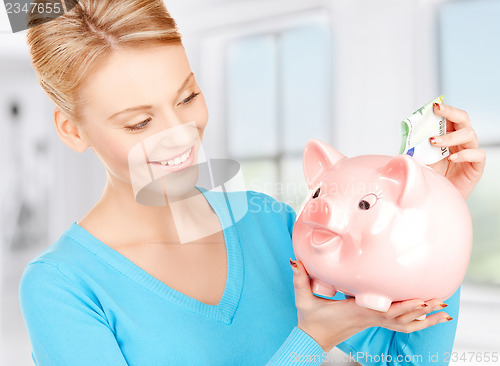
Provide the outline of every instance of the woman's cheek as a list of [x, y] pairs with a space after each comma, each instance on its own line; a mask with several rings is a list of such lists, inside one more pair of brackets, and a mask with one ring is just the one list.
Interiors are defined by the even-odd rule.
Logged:
[[129, 158], [129, 154], [134, 144], [129, 142], [125, 141], [125, 137], [115, 136], [116, 134], [109, 135], [105, 134], [101, 134], [96, 136], [94, 148], [100, 155], [103, 162], [114, 175], [120, 175], [122, 179], [128, 179], [128, 177], [123, 177], [124, 174], [128, 175]]
[[189, 112], [189, 116], [187, 116], [186, 120], [195, 121], [196, 121], [197, 126], [199, 129], [203, 129], [206, 127], [208, 120], [208, 111], [204, 97], [202, 93], [198, 96], [199, 98], [198, 102], [197, 100], [196, 108], [192, 108]]
[[200, 139], [204, 138], [203, 137], [204, 130], [208, 123], [208, 118], [209, 118], [208, 114], [208, 110], [206, 106], [204, 98], [202, 98], [201, 101], [203, 103], [200, 103], [201, 107], [197, 114], [198, 115], [194, 118], [192, 119], [196, 121], [197, 128], [199, 129], [200, 133]]

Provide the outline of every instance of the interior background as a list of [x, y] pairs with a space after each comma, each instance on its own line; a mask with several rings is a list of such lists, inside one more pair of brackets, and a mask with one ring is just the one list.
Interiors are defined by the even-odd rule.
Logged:
[[[264, 191], [298, 209], [306, 193], [301, 164], [302, 149], [309, 138], [320, 138], [348, 156], [363, 154], [398, 154], [400, 141], [400, 121], [438, 95], [445, 94], [445, 102], [469, 113], [481, 145], [488, 152], [485, 175], [467, 202], [474, 218], [474, 249], [468, 273], [463, 285], [460, 317], [454, 352], [499, 352], [500, 338], [500, 192], [497, 187], [500, 176], [499, 70], [500, 58], [500, 0], [445, 1], [435, 0], [166, 0], [166, 5], [179, 25], [191, 66], [206, 97], [210, 117], [203, 146], [209, 158], [228, 157], [241, 162], [247, 189]], [[53, 105], [43, 92], [31, 67], [23, 32], [12, 34], [2, 1], [0, 7], [0, 323], [0, 363], [6, 365], [31, 365], [31, 347], [19, 308], [17, 290], [20, 277], [26, 264], [60, 236], [70, 223], [79, 219], [92, 207], [100, 196], [105, 180], [104, 170], [91, 150], [79, 155], [66, 147], [56, 135], [52, 119]], [[459, 360], [450, 364], [494, 364], [478, 360], [467, 353], [467, 362]], [[332, 350], [338, 364], [344, 364], [341, 351]]]

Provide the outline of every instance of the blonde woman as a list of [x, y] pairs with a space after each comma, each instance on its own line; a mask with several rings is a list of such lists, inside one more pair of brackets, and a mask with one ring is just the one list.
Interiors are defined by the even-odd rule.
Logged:
[[[393, 304], [386, 314], [357, 306], [352, 299], [333, 301], [312, 294], [307, 273], [300, 262], [289, 260], [294, 257], [290, 238], [296, 214], [290, 207], [254, 191], [232, 193], [248, 210], [235, 223], [229, 214], [227, 195], [197, 188], [193, 176], [182, 173], [198, 161], [208, 114], [203, 94], [190, 67], [177, 27], [161, 0], [80, 0], [69, 13], [29, 29], [26, 36], [33, 64], [42, 87], [55, 104], [54, 119], [58, 135], [67, 146], [78, 153], [92, 148], [107, 171], [107, 182], [99, 201], [81, 220], [74, 222], [52, 245], [27, 265], [20, 286], [20, 302], [32, 345], [32, 358], [37, 366], [208, 365], [321, 364], [327, 352], [336, 346], [367, 364], [409, 364], [407, 356], [427, 364], [444, 364], [445, 353], [452, 350], [459, 304], [459, 290], [451, 299], [411, 300]], [[465, 112], [443, 105], [435, 112], [447, 118], [454, 127], [437, 145], [451, 147], [455, 161], [443, 161], [436, 167], [450, 178], [466, 198], [482, 174], [485, 158]], [[143, 171], [160, 177], [167, 170], [185, 178], [162, 186], [166, 193], [151, 188], [152, 200], [162, 198], [163, 204], [143, 204], [150, 196], [138, 198], [143, 185], [136, 185]], [[438, 353], [439, 360], [428, 360]], [[427, 314], [425, 321], [415, 319]], [[142, 151], [148, 160], [141, 160]]]

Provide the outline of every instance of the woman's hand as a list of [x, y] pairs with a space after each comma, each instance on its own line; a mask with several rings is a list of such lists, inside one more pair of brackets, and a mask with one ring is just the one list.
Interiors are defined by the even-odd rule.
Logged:
[[311, 336], [322, 348], [325, 352], [329, 352], [333, 347], [366, 328], [377, 326], [400, 332], [408, 333], [426, 328], [441, 322], [445, 322], [452, 319], [447, 313], [441, 312], [430, 315], [423, 320], [416, 319], [433, 311], [442, 309], [447, 306], [437, 299], [425, 301], [417, 299], [393, 303], [387, 312], [381, 312], [356, 305], [354, 297], [344, 300], [330, 300], [318, 297], [312, 293], [310, 281], [306, 270], [300, 261], [295, 261], [296, 267], [292, 264], [294, 271], [293, 281], [295, 292], [295, 301], [298, 312], [298, 327]]
[[433, 108], [436, 115], [443, 117], [447, 119], [447, 133], [442, 136], [435, 136], [430, 138], [431, 144], [441, 147], [445, 146], [449, 147], [450, 155], [447, 159], [443, 159], [438, 162], [428, 165], [449, 179], [460, 192], [465, 199], [467, 199], [482, 175], [484, 170], [486, 155], [484, 150], [478, 148], [478, 139], [472, 127], [468, 114], [464, 111], [447, 105], [435, 103]]

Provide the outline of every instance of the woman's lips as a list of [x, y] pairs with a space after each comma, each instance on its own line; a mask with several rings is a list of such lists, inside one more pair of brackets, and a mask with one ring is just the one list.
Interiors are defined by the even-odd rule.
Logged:
[[171, 158], [165, 160], [155, 161], [151, 161], [147, 163], [152, 165], [157, 166], [162, 169], [169, 171], [173, 171], [180, 170], [192, 165], [194, 158], [193, 146], [182, 153], [175, 156]]

